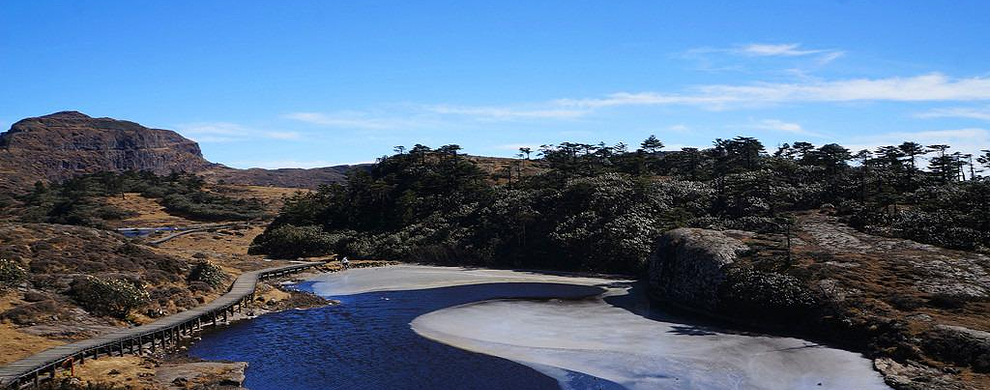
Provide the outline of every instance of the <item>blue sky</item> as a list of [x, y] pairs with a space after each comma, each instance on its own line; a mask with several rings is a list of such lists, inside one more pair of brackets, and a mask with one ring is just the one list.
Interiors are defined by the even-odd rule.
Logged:
[[207, 158], [236, 167], [305, 167], [371, 161], [398, 145], [458, 143], [471, 154], [511, 156], [519, 146], [567, 141], [635, 144], [654, 133], [670, 147], [710, 145], [713, 139], [742, 135], [757, 136], [769, 147], [801, 139], [818, 144], [837, 142], [855, 149], [912, 140], [925, 143], [948, 143], [967, 153], [990, 147], [990, 2], [982, 1], [680, 1], [441, 2], [411, 1], [187, 1], [149, 2], [4, 0], [0, 14], [0, 125], [4, 129], [18, 119], [64, 110], [131, 120], [153, 127], [173, 129], [200, 142]]

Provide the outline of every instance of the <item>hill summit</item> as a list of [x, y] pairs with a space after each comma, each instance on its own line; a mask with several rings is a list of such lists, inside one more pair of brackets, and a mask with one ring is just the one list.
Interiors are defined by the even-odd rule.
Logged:
[[202, 174], [211, 180], [223, 180], [232, 184], [265, 185], [288, 187], [314, 188], [320, 185], [341, 181], [350, 165], [309, 169], [285, 169], [273, 170], [255, 169], [241, 170], [210, 162], [204, 158], [198, 144], [171, 130], [149, 128], [134, 122], [107, 118], [94, 118], [77, 111], [63, 111], [43, 116], [23, 119], [13, 124], [8, 131], [0, 134], [0, 189], [17, 192], [22, 191], [38, 181], [55, 182], [83, 174], [99, 172], [149, 171], [161, 175], [177, 172]]
[[0, 169], [4, 174], [0, 180], [0, 185], [19, 187], [38, 180], [47, 181], [59, 181], [81, 174], [103, 171], [119, 172], [133, 170], [167, 174], [173, 171], [198, 172], [206, 170], [216, 165], [204, 159], [198, 144], [173, 131], [148, 128], [136, 123], [108, 118], [93, 118], [77, 111], [64, 111], [49, 115], [21, 120], [12, 125], [9, 131], [0, 134]]

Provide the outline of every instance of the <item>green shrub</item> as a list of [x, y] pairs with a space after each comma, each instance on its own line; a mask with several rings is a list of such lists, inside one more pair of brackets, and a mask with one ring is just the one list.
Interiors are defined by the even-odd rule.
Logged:
[[191, 282], [203, 282], [214, 288], [216, 288], [220, 286], [227, 280], [228, 276], [219, 266], [209, 261], [204, 260], [196, 264], [193, 268], [188, 279]]
[[809, 289], [795, 277], [788, 275], [749, 269], [733, 269], [728, 272], [725, 281], [720, 288], [720, 306], [728, 313], [745, 318], [788, 320], [797, 318], [805, 314], [815, 306], [816, 302]]
[[254, 254], [264, 253], [276, 258], [290, 258], [320, 256], [332, 253], [337, 241], [318, 226], [305, 226], [299, 227], [291, 225], [283, 225], [273, 228], [269, 227], [264, 233], [256, 237], [249, 249], [249, 253]]
[[77, 281], [72, 286], [72, 295], [88, 310], [95, 313], [120, 318], [125, 318], [131, 310], [149, 301], [149, 293], [137, 282], [119, 278], [102, 279], [91, 276]]
[[210, 221], [231, 220], [249, 220], [261, 218], [266, 215], [264, 205], [257, 199], [237, 199], [200, 191], [201, 192], [169, 194], [163, 197], [160, 202], [170, 214], [179, 215], [190, 219]]
[[16, 286], [25, 280], [27, 273], [24, 268], [14, 261], [6, 259], [0, 259], [0, 289]]

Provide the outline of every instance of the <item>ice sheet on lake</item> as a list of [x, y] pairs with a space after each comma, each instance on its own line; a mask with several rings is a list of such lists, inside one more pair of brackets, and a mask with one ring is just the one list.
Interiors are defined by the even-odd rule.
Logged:
[[[509, 359], [529, 366], [557, 379], [565, 388], [568, 382], [567, 371], [580, 372], [614, 382], [631, 389], [888, 389], [879, 374], [872, 370], [870, 361], [855, 353], [821, 346], [801, 339], [729, 333], [700, 328], [687, 324], [648, 319], [597, 298], [578, 301], [547, 301], [501, 300], [481, 302], [443, 309], [417, 317], [411, 324], [414, 331], [427, 338], [463, 349]], [[576, 278], [510, 271], [411, 266], [398, 266], [383, 269], [351, 271], [319, 277], [313, 289], [321, 295], [344, 295], [375, 291], [394, 291], [471, 284], [509, 282], [540, 282], [603, 286], [616, 281], [596, 278]], [[625, 289], [613, 288], [606, 295], [625, 294]]]

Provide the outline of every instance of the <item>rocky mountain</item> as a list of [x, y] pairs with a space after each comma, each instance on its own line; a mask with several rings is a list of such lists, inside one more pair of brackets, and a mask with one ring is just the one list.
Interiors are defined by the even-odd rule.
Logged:
[[288, 169], [272, 170], [256, 169], [240, 170], [210, 162], [203, 157], [198, 144], [170, 130], [148, 128], [134, 122], [105, 118], [94, 118], [79, 112], [65, 111], [44, 116], [24, 119], [13, 124], [9, 131], [0, 134], [0, 189], [7, 191], [23, 191], [38, 181], [58, 181], [82, 174], [104, 171], [120, 172], [134, 170], [166, 174], [176, 171], [202, 174], [211, 180], [222, 180], [233, 184], [310, 188], [343, 180], [345, 173], [353, 167], [343, 166], [309, 169]]

